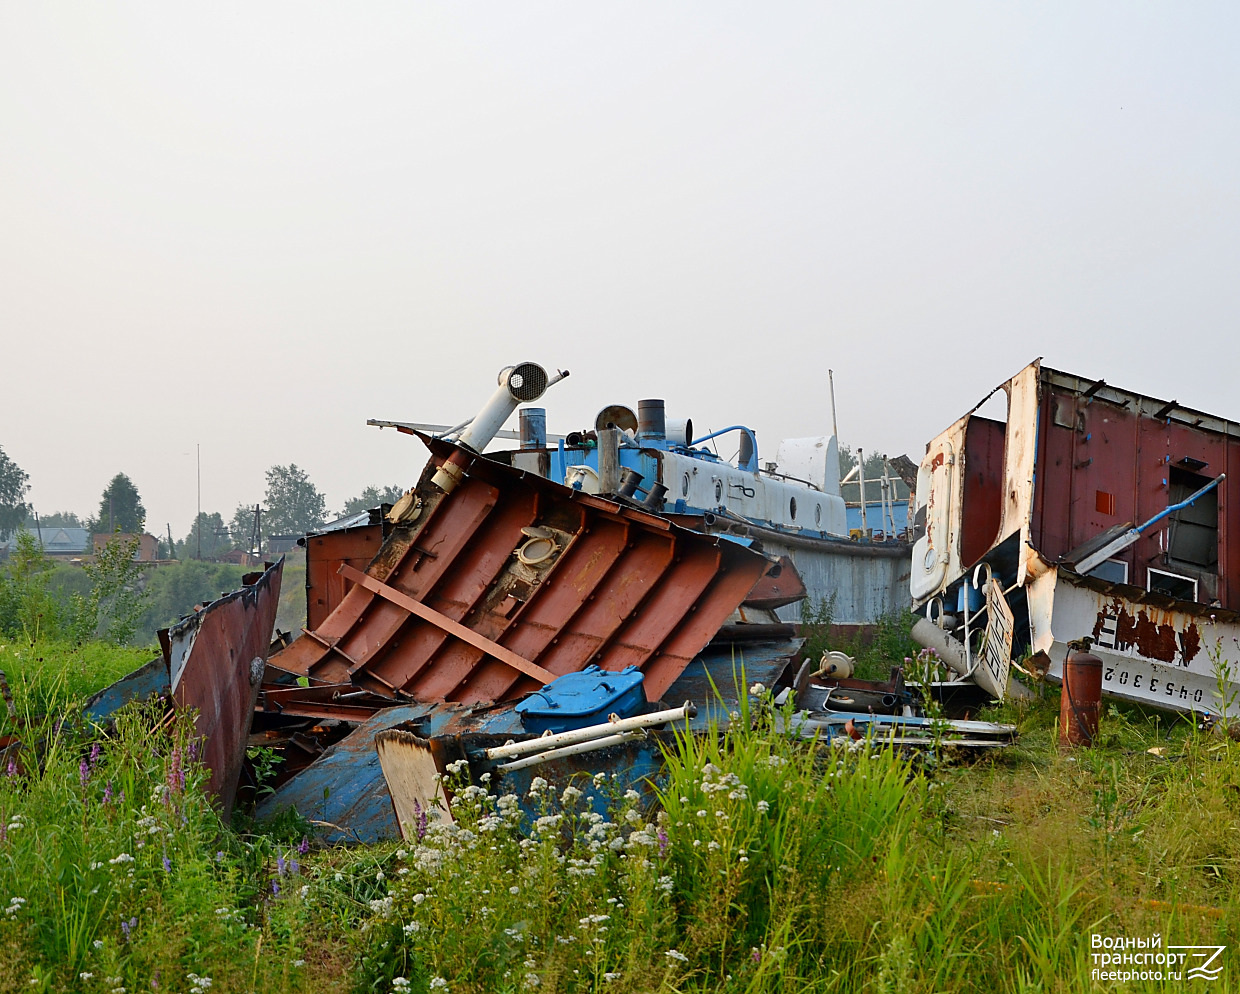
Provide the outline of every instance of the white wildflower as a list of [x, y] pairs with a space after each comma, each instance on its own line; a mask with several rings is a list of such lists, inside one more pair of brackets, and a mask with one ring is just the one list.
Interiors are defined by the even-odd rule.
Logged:
[[677, 949], [673, 948], [666, 951], [664, 955], [670, 959], [683, 963], [688, 961], [688, 957]]

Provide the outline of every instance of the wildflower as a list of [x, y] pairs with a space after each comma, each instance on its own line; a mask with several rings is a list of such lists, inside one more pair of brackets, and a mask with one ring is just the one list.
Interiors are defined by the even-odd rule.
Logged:
[[134, 857], [126, 852], [122, 852], [115, 857], [109, 860], [110, 865], [119, 865], [134, 862]]
[[304, 836], [298, 846], [298, 853], [303, 856], [309, 853], [310, 846], [309, 841], [307, 836]]
[[669, 959], [683, 963], [688, 961], [688, 957], [677, 949], [673, 948], [666, 951], [664, 955]]
[[660, 858], [665, 858], [670, 844], [668, 834], [661, 826], [656, 833], [658, 842], [659, 854]]
[[78, 977], [83, 981], [88, 981], [93, 977], [93, 973], [89, 972], [81, 972]]
[[393, 977], [392, 984], [393, 990], [402, 992], [410, 990], [411, 985], [410, 981], [403, 976]]
[[222, 851], [217, 851], [216, 856], [216, 862], [222, 862], [225, 857], [225, 853]]
[[136, 917], [132, 917], [128, 920], [121, 919], [121, 927], [123, 936], [126, 941], [130, 938], [132, 930], [136, 928], [137, 922]]
[[669, 894], [672, 892], [674, 882], [672, 877], [667, 875], [659, 877], [656, 885], [656, 889]]
[[705, 818], [707, 815], [707, 811], [703, 809], [699, 809], [696, 814], [698, 818]]
[[448, 985], [446, 980], [440, 976], [436, 976], [430, 981], [429, 988], [432, 990], [447, 990]]
[[524, 977], [523, 986], [531, 988], [537, 987], [540, 985], [541, 981], [538, 975], [534, 973], [529, 973]]
[[606, 982], [612, 982], [619, 979], [621, 976], [621, 974], [617, 972], [607, 972], [609, 973], [604, 973], [603, 977]]
[[278, 896], [280, 892], [280, 888], [278, 883], [274, 878], [271, 882], [273, 896]]
[[749, 687], [749, 693], [754, 696], [760, 696], [766, 692], [765, 686], [762, 683], [758, 682]]
[[568, 785], [561, 794], [561, 803], [567, 806], [577, 800], [582, 796], [582, 791], [574, 786]]
[[756, 806], [757, 810], [760, 814], [764, 814], [769, 811], [770, 805], [766, 800], [759, 800]]
[[102, 949], [105, 943], [100, 939], [95, 939], [92, 944], [93, 948], [97, 950]]
[[420, 905], [426, 900], [426, 895], [423, 893], [417, 893], [413, 895], [412, 900], [415, 906]]
[[82, 787], [85, 787], [89, 779], [91, 772], [86, 760], [82, 759], [79, 765], [79, 776]]
[[169, 858], [166, 853], [162, 857], [162, 862], [165, 873], [171, 873], [172, 866]]
[[283, 877], [286, 871], [286, 863], [284, 857], [281, 855], [277, 857], [277, 875]]
[[14, 759], [10, 757], [6, 769], [6, 776], [10, 779], [16, 778], [17, 774], [17, 767]]
[[304, 959], [295, 959], [291, 961], [291, 965], [295, 967], [301, 967], [305, 966], [306, 962]]
[[420, 923], [416, 921], [412, 921], [403, 927], [403, 932], [407, 935], [413, 935], [420, 931], [421, 927]]
[[101, 747], [99, 743], [93, 743], [89, 756], [89, 765], [92, 770], [100, 758], [101, 752]]
[[112, 782], [108, 781], [105, 787], [102, 799], [102, 802], [105, 806], [111, 803], [113, 797]]
[[520, 894], [520, 888], [514, 885], [509, 888], [509, 893], [514, 896]]

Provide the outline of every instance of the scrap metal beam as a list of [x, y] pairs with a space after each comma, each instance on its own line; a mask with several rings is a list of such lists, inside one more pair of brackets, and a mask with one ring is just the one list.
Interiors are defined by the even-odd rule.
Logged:
[[424, 604], [344, 562], [339, 571], [342, 576], [414, 615], [435, 625], [450, 634], [524, 674], [547, 684], [555, 679], [555, 674], [533, 663]]

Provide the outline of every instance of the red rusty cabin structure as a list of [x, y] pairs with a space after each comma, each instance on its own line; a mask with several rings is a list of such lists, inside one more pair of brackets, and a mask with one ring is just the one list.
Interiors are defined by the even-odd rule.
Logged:
[[[910, 586], [915, 609], [947, 615], [946, 625], [968, 648], [970, 659], [985, 627], [984, 578], [989, 571], [1000, 581], [1015, 619], [1013, 656], [1031, 649], [1056, 677], [1068, 639], [1090, 635], [1108, 663], [1107, 692], [1173, 706], [1207, 708], [1213, 676], [1207, 647], [1231, 642], [1231, 627], [1240, 625], [1240, 503], [1229, 499], [1229, 488], [1240, 482], [1240, 424], [1110, 386], [1105, 382], [1047, 368], [1036, 361], [996, 389], [928, 445], [918, 475], [916, 527]], [[1144, 529], [1137, 540], [1081, 576], [1075, 567], [1105, 534], [1144, 524], [1223, 476], [1192, 503]], [[973, 613], [968, 639], [963, 629]]]

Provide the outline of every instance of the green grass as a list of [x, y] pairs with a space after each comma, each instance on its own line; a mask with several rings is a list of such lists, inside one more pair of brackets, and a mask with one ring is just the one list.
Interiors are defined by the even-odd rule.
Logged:
[[[89, 696], [157, 656], [158, 650], [152, 647], [119, 647], [101, 642], [89, 642], [78, 645], [68, 642], [44, 640], [32, 643], [24, 638], [6, 638], [0, 634], [0, 669], [6, 676], [18, 715], [23, 718], [62, 711], [75, 702], [80, 703]], [[8, 716], [0, 706], [0, 729], [5, 729]]]

